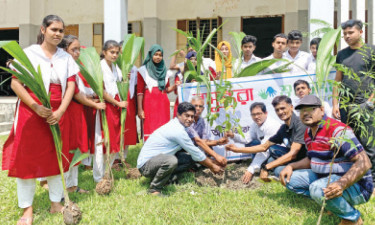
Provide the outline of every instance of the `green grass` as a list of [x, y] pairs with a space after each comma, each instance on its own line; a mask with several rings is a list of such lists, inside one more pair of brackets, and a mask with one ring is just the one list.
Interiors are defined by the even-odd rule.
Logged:
[[[219, 188], [199, 187], [194, 182], [194, 177], [193, 173], [187, 173], [181, 180], [179, 185], [169, 185], [164, 192], [170, 196], [165, 198], [136, 194], [147, 189], [149, 180], [144, 178], [137, 180], [126, 180], [123, 172], [114, 172], [115, 178], [115, 189], [109, 196], [100, 196], [95, 193], [95, 184], [92, 178], [92, 171], [85, 171], [80, 168], [79, 179], [81, 188], [90, 190], [90, 194], [84, 195], [75, 193], [70, 195], [72, 200], [77, 202], [83, 213], [83, 218], [80, 224], [266, 224], [316, 224], [319, 215], [320, 207], [313, 201], [289, 192], [279, 183], [273, 182], [255, 190], [245, 190], [235, 191]], [[0, 224], [15, 224], [21, 215], [21, 210], [17, 206], [16, 182], [14, 178], [7, 178], [7, 171], [1, 171], [0, 176]], [[34, 199], [34, 224], [63, 224], [62, 215], [52, 215], [48, 213], [49, 205], [48, 192], [38, 186]], [[375, 224], [375, 202], [373, 199], [368, 203], [357, 208], [361, 211], [365, 224]], [[134, 166], [140, 147], [140, 145], [130, 148], [127, 161]], [[329, 216], [325, 214], [321, 224], [338, 224], [340, 219], [334, 216]], [[4, 138], [0, 137], [0, 141], [4, 142]], [[193, 190], [196, 194], [191, 194]]]

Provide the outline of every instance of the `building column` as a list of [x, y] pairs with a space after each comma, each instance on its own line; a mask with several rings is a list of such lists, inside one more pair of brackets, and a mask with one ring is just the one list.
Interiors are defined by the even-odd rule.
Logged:
[[124, 37], [127, 33], [128, 25], [127, 13], [128, 7], [128, 0], [104, 0], [104, 41], [110, 40], [114, 40], [120, 42]]
[[[333, 28], [334, 20], [334, 0], [309, 0], [309, 13], [308, 17], [309, 21], [309, 33], [310, 33], [322, 27], [321, 25], [313, 23], [310, 22], [311, 19], [317, 19], [322, 20], [332, 25]], [[314, 37], [310, 35], [310, 42]], [[321, 34], [320, 37], [322, 36]]]
[[[337, 21], [338, 25], [336, 26], [340, 27], [342, 22], [343, 23], [349, 19], [349, 0], [338, 0], [337, 3], [337, 13], [338, 19]], [[346, 48], [348, 46], [346, 42], [341, 37], [339, 45], [339, 50], [342, 49]]]
[[[354, 19], [361, 20], [364, 24], [365, 22], [365, 9], [366, 11], [365, 4], [365, 0], [351, 0], [352, 6], [352, 19]], [[365, 39], [365, 35], [366, 31], [365, 26], [363, 26], [363, 33], [362, 38]]]
[[373, 15], [375, 12], [375, 4], [374, 0], [367, 0], [368, 20], [368, 43], [371, 45], [375, 45], [375, 16]]

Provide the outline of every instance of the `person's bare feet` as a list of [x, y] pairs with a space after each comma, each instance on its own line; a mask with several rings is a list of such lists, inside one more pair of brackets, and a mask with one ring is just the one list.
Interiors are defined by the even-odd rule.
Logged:
[[49, 188], [48, 183], [45, 179], [45, 181], [40, 181], [40, 185], [43, 189], [48, 190]]
[[51, 207], [50, 212], [51, 214], [58, 213], [62, 213], [63, 207], [64, 206], [59, 203], [61, 202], [51, 202]]
[[24, 211], [22, 217], [17, 221], [17, 225], [31, 225], [33, 220], [33, 210], [32, 206], [29, 207], [24, 209]]

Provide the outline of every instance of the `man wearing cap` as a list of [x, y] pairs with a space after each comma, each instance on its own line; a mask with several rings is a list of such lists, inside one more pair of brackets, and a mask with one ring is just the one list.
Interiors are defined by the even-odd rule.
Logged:
[[[306, 157], [299, 161], [289, 164], [281, 171], [280, 176], [281, 183], [287, 187], [291, 191], [310, 197], [322, 206], [324, 197], [326, 200], [326, 209], [330, 211], [342, 219], [340, 224], [363, 224], [359, 211], [354, 208], [354, 205], [366, 203], [370, 198], [373, 191], [372, 177], [370, 171], [371, 163], [362, 146], [350, 127], [341, 122], [328, 117], [324, 113], [324, 108], [319, 98], [313, 95], [307, 95], [301, 99], [299, 103], [295, 108], [300, 111], [300, 117], [302, 122], [308, 127], [304, 136], [305, 142], [308, 152]], [[332, 172], [329, 185], [327, 185], [331, 168], [332, 165]], [[331, 162], [335, 156], [334, 163]]]

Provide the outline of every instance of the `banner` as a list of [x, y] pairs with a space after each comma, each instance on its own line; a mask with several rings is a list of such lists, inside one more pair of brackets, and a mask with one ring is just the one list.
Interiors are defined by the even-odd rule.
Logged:
[[[250, 105], [255, 102], [263, 102], [266, 106], [269, 116], [280, 122], [282, 124], [283, 122], [277, 116], [271, 103], [274, 97], [280, 95], [285, 95], [291, 98], [294, 104], [299, 98], [295, 95], [293, 85], [296, 80], [306, 80], [310, 85], [313, 94], [315, 93], [315, 89], [313, 83], [315, 83], [315, 74], [306, 75], [292, 75], [288, 73], [283, 74], [263, 75], [252, 76], [252, 77], [228, 79], [232, 84], [233, 96], [238, 103], [233, 116], [240, 119], [240, 125], [244, 134], [249, 136], [249, 130], [253, 123], [250, 113]], [[205, 84], [197, 87], [198, 83], [187, 83], [179, 86], [178, 91], [179, 103], [186, 101], [190, 102], [193, 97], [198, 95], [204, 99], [207, 105], [207, 91]], [[213, 124], [210, 129], [210, 139], [215, 140], [225, 135], [215, 128], [225, 120], [225, 111], [223, 107], [219, 108], [219, 112], [216, 112], [216, 104], [220, 99], [216, 99], [215, 85], [211, 81], [211, 113], [219, 113], [219, 117]], [[251, 158], [251, 154], [227, 152], [225, 151], [224, 146], [213, 146], [214, 151], [230, 160], [238, 160]], [[319, 93], [323, 94], [325, 99], [331, 106], [332, 85], [327, 82], [325, 90], [319, 90]], [[205, 104], [205, 109], [201, 116], [204, 117], [207, 115], [207, 106]], [[330, 79], [334, 79], [335, 71], [330, 71]], [[241, 147], [245, 145], [238, 143], [234, 144]], [[234, 143], [231, 139], [230, 143]]]

